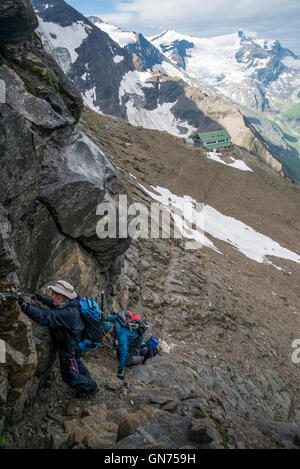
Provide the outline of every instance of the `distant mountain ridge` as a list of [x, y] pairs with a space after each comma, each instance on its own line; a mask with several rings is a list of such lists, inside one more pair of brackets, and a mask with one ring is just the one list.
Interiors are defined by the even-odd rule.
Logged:
[[[38, 30], [46, 50], [54, 56], [68, 76], [75, 84], [82, 94], [85, 104], [95, 111], [124, 118], [134, 125], [168, 132], [179, 137], [187, 137], [198, 130], [203, 131], [224, 127], [231, 134], [233, 143], [243, 147], [264, 160], [278, 172], [284, 171], [287, 176], [293, 179], [293, 172], [285, 164], [284, 158], [279, 158], [283, 146], [290, 157], [290, 146], [283, 140], [281, 132], [267, 129], [263, 125], [260, 131], [256, 125], [257, 119], [252, 121], [245, 119], [244, 113], [232, 104], [231, 100], [219, 91], [200, 80], [193, 78], [177, 65], [141, 34], [125, 31], [115, 26], [105, 23], [98, 17], [84, 17], [62, 0], [54, 0], [50, 3], [45, 0], [32, 0], [40, 23]], [[274, 146], [266, 137], [274, 134]], [[189, 44], [183, 43], [182, 50], [188, 50]], [[292, 156], [298, 165], [297, 155]]]
[[103, 31], [110, 35], [111, 38], [117, 42], [120, 46], [125, 48], [131, 54], [135, 54], [142, 62], [145, 68], [152, 70], [159, 69], [159, 67], [167, 58], [149, 41], [140, 33], [130, 32], [125, 31], [113, 25], [106, 23], [96, 16], [87, 16], [88, 20]]
[[[67, 75], [81, 92], [86, 104], [98, 111], [126, 118], [124, 110], [120, 103], [118, 90], [125, 73], [134, 70], [132, 57], [106, 34], [96, 27], [86, 18], [62, 0], [54, 0], [50, 2], [42, 0], [31, 0], [39, 20], [39, 31], [45, 48], [56, 60]], [[117, 59], [122, 56], [122, 60]]]
[[242, 113], [246, 116], [258, 133], [262, 135], [270, 147], [273, 155], [280, 161], [289, 177], [295, 182], [300, 183], [300, 57], [288, 49], [282, 47], [278, 40], [273, 41], [257, 38], [239, 31], [233, 34], [209, 38], [200, 38], [181, 34], [175, 31], [166, 31], [148, 39], [172, 62], [196, 80], [200, 80], [229, 98], [232, 102], [237, 104]]
[[168, 30], [156, 36], [148, 38], [158, 49], [174, 63], [185, 70], [188, 74], [197, 79], [203, 81], [217, 89], [238, 103], [246, 106], [255, 111], [264, 111], [272, 108], [283, 99], [288, 99], [292, 102], [296, 102], [300, 87], [300, 58], [291, 51], [282, 47], [278, 41], [271, 41], [249, 37], [241, 31], [233, 34], [208, 38], [193, 37]]
[[[184, 85], [173, 79], [160, 81], [158, 76], [153, 76], [148, 70], [147, 66], [155, 48], [141, 35], [121, 31], [121, 37], [118, 44], [114, 39], [119, 29], [113, 26], [109, 27], [112, 37], [75, 10], [62, 0], [52, 0], [51, 5], [45, 0], [31, 0], [39, 20], [39, 32], [46, 50], [54, 56], [67, 75], [75, 84], [82, 94], [85, 104], [98, 112], [114, 115], [127, 119], [133, 124], [166, 131], [178, 136], [184, 136], [196, 131], [199, 125], [202, 129], [219, 128], [220, 125], [204, 114], [195, 103], [188, 99], [185, 95]], [[154, 59], [166, 60], [158, 51]], [[132, 44], [131, 51], [119, 45]], [[148, 59], [144, 57], [149, 47]], [[101, 25], [101, 20], [97, 21]]]

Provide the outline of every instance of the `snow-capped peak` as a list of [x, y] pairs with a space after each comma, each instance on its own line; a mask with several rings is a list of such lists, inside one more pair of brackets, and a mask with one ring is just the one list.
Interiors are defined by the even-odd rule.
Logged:
[[263, 111], [272, 106], [272, 100], [277, 99], [279, 94], [285, 99], [298, 94], [300, 83], [300, 77], [295, 75], [294, 70], [299, 70], [299, 61], [297, 56], [287, 49], [282, 48], [279, 42], [271, 39], [260, 39], [256, 33], [251, 33], [239, 30], [234, 33], [210, 38], [190, 36], [170, 30], [168, 30], [150, 39], [152, 43], [172, 62], [185, 70], [188, 75], [212, 87], [242, 105], [257, 111]]
[[133, 32], [123, 30], [119, 27], [102, 21], [99, 17], [95, 16], [88, 16], [87, 19], [104, 32], [108, 34], [114, 41], [118, 43], [120, 47], [125, 47], [129, 45], [136, 42], [137, 38], [137, 34]]

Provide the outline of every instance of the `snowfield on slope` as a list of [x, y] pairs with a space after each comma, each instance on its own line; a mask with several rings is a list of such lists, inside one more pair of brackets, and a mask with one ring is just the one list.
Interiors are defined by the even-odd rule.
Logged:
[[[146, 129], [165, 131], [177, 137], [183, 137], [195, 133], [197, 129], [189, 125], [188, 122], [184, 122], [174, 116], [171, 110], [177, 103], [170, 103], [158, 104], [157, 108], [151, 111], [143, 108], [138, 110], [135, 106], [133, 102], [129, 101], [126, 105], [128, 121], [133, 125], [137, 126], [141, 126]], [[180, 131], [178, 127], [187, 129], [186, 133], [184, 134]]]
[[83, 100], [85, 105], [94, 111], [100, 114], [103, 114], [99, 106], [95, 106], [96, 98], [96, 86], [94, 86], [94, 87], [90, 89], [85, 91], [85, 93], [82, 93]]
[[[278, 41], [258, 39], [254, 32], [249, 36], [241, 31], [231, 34], [207, 38], [203, 38], [184, 35], [175, 31], [168, 30], [156, 36], [146, 38], [170, 60], [185, 70], [188, 75], [212, 87], [237, 102], [256, 110], [263, 110], [261, 100], [265, 97], [274, 107], [277, 103], [272, 101], [277, 99], [281, 102], [287, 98], [290, 102], [297, 102], [300, 83], [300, 59], [287, 49], [282, 48]], [[259, 102], [248, 97], [249, 85], [257, 95]], [[236, 87], [241, 88], [236, 96]]]
[[171, 60], [173, 51], [172, 44], [176, 41], [186, 41], [195, 45], [187, 50], [187, 55], [185, 59], [186, 66], [185, 71], [194, 78], [199, 79], [213, 86], [218, 88], [222, 81], [222, 85], [229, 84], [233, 82], [239, 83], [252, 73], [251, 69], [247, 68], [247, 64], [241, 64], [237, 62], [235, 56], [241, 45], [241, 39], [237, 33], [217, 37], [207, 38], [192, 37], [180, 34], [175, 31], [168, 31], [157, 38], [148, 38], [155, 46]]
[[253, 172], [253, 170], [248, 167], [242, 160], [237, 160], [230, 156], [229, 158], [232, 160], [232, 163], [227, 163], [220, 158], [221, 154], [214, 152], [208, 152], [207, 155], [208, 158], [217, 162], [239, 170]]
[[197, 229], [193, 229], [191, 226], [196, 220], [193, 219], [193, 211], [188, 207], [194, 207], [199, 206], [198, 202], [190, 196], [178, 196], [174, 194], [167, 189], [159, 186], [151, 186], [154, 192], [147, 189], [139, 184], [143, 191], [162, 204], [172, 215], [177, 228], [185, 238], [197, 241], [203, 245], [221, 253], [214, 245], [212, 241], [205, 236], [205, 232], [217, 239], [224, 241], [232, 246], [250, 259], [260, 263], [270, 264], [279, 270], [283, 270], [272, 262], [267, 256], [277, 257], [295, 262], [300, 264], [300, 255], [283, 247], [277, 242], [266, 236], [258, 232], [244, 223], [232, 217], [224, 215], [209, 205], [203, 204], [202, 214], [197, 219]]
[[52, 53], [55, 49], [60, 48], [66, 49], [69, 51], [72, 63], [76, 62], [78, 55], [76, 51], [81, 45], [83, 41], [87, 38], [89, 33], [92, 28], [81, 21], [76, 22], [69, 26], [63, 27], [58, 24], [50, 22], [45, 22], [42, 18], [38, 17], [39, 22], [38, 33], [42, 36], [44, 45], [47, 51]]
[[144, 94], [142, 88], [153, 87], [153, 84], [145, 82], [152, 77], [151, 73], [147, 72], [130, 71], [125, 74], [122, 80], [120, 86], [119, 91], [120, 105], [122, 102], [122, 96], [127, 95], [139, 96], [144, 97]]
[[94, 22], [95, 27], [96, 26], [104, 32], [108, 34], [112, 39], [120, 45], [120, 47], [124, 47], [136, 42], [136, 33], [132, 32], [125, 31], [118, 27], [108, 23], [100, 21], [99, 19], [99, 22]]
[[[152, 110], [148, 110], [143, 107], [145, 99], [146, 100], [143, 89], [146, 88], [152, 88], [153, 84], [146, 81], [153, 76], [150, 72], [129, 71], [127, 74], [125, 74], [120, 85], [119, 94], [120, 104], [122, 104], [123, 97], [129, 98], [126, 103], [127, 117], [129, 123], [135, 126], [141, 126], [147, 129], [165, 131], [177, 137], [183, 137], [195, 133], [198, 129], [184, 122], [174, 116], [172, 109], [176, 104], [178, 102], [169, 102], [157, 105], [156, 109]], [[182, 132], [182, 128], [186, 129], [185, 133]]]

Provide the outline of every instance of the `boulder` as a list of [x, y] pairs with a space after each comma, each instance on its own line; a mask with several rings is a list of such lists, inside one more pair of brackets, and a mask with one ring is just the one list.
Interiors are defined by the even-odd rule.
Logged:
[[151, 396], [149, 400], [151, 404], [157, 404], [161, 406], [165, 405], [173, 401], [173, 398], [171, 397], [166, 396], [154, 395], [155, 396]]
[[212, 424], [205, 420], [199, 421], [194, 421], [189, 431], [189, 438], [200, 445], [208, 445], [214, 442], [220, 444], [221, 439], [217, 431]]
[[138, 428], [148, 422], [156, 419], [162, 415], [161, 411], [157, 409], [151, 407], [147, 407], [136, 412], [132, 414], [128, 414], [120, 423], [118, 428], [118, 432], [117, 439], [118, 441], [123, 439], [132, 434], [135, 433]]
[[264, 436], [269, 437], [272, 441], [276, 442], [277, 447], [280, 447], [286, 449], [300, 449], [300, 433], [299, 426], [295, 423], [278, 422], [274, 423], [267, 423], [259, 424], [257, 426], [259, 431], [263, 433]]
[[199, 389], [196, 383], [198, 376], [192, 369], [181, 364], [176, 363], [177, 356], [173, 352], [171, 362], [167, 354], [166, 356], [156, 356], [154, 360], [148, 361], [147, 366], [137, 367], [133, 368], [130, 372], [137, 380], [142, 382], [142, 383], [154, 385], [160, 390], [162, 396], [167, 393], [172, 389], [172, 394], [176, 395], [193, 391], [196, 393]]
[[82, 427], [78, 421], [78, 429], [70, 435], [68, 442], [68, 447], [77, 448], [102, 449], [111, 447], [115, 441], [115, 437], [118, 426], [114, 423], [110, 422], [102, 422], [98, 420], [98, 424], [96, 421], [92, 421], [85, 423]]
[[187, 448], [195, 449], [199, 447], [197, 443], [192, 441], [189, 436], [189, 430], [194, 420], [188, 417], [182, 417], [166, 413], [162, 413], [161, 416], [153, 420], [146, 422], [138, 427], [134, 433], [119, 441], [114, 447], [114, 449], [134, 449], [157, 448], [176, 449]]
[[59, 115], [53, 108], [49, 102], [36, 96], [26, 91], [23, 81], [13, 70], [4, 65], [3, 65], [0, 72], [0, 79], [4, 81], [6, 85], [6, 104], [10, 106], [18, 115], [42, 129], [52, 130], [70, 125], [75, 123], [75, 119], [67, 115]]
[[2, 0], [0, 7], [0, 42], [5, 43], [15, 43], [29, 39], [34, 31], [38, 26], [38, 21], [34, 11], [29, 0]]
[[172, 401], [170, 402], [169, 402], [160, 406], [161, 409], [168, 412], [172, 413], [176, 413], [176, 412], [178, 409], [179, 405], [178, 401]]

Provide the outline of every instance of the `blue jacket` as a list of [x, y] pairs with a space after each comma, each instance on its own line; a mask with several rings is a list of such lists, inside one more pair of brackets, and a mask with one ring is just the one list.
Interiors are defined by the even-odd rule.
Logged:
[[139, 335], [137, 331], [132, 331], [128, 328], [122, 327], [118, 320], [118, 316], [112, 316], [108, 317], [106, 321], [115, 323], [116, 331], [115, 335], [118, 342], [118, 349], [120, 358], [119, 359], [119, 369], [122, 370], [126, 367], [126, 364], [129, 357], [130, 350], [130, 346], [136, 347], [140, 346], [143, 340], [143, 335]]
[[50, 328], [50, 332], [56, 346], [58, 346], [61, 356], [68, 358], [72, 358], [74, 355], [77, 348], [77, 343], [81, 340], [85, 326], [84, 320], [82, 319], [80, 311], [80, 298], [79, 296], [73, 300], [67, 300], [57, 307], [54, 307], [52, 300], [45, 298], [41, 298], [41, 301], [46, 305], [52, 309], [48, 310], [44, 310], [32, 305], [27, 304], [24, 310], [25, 314], [29, 316], [33, 320], [40, 325]]

